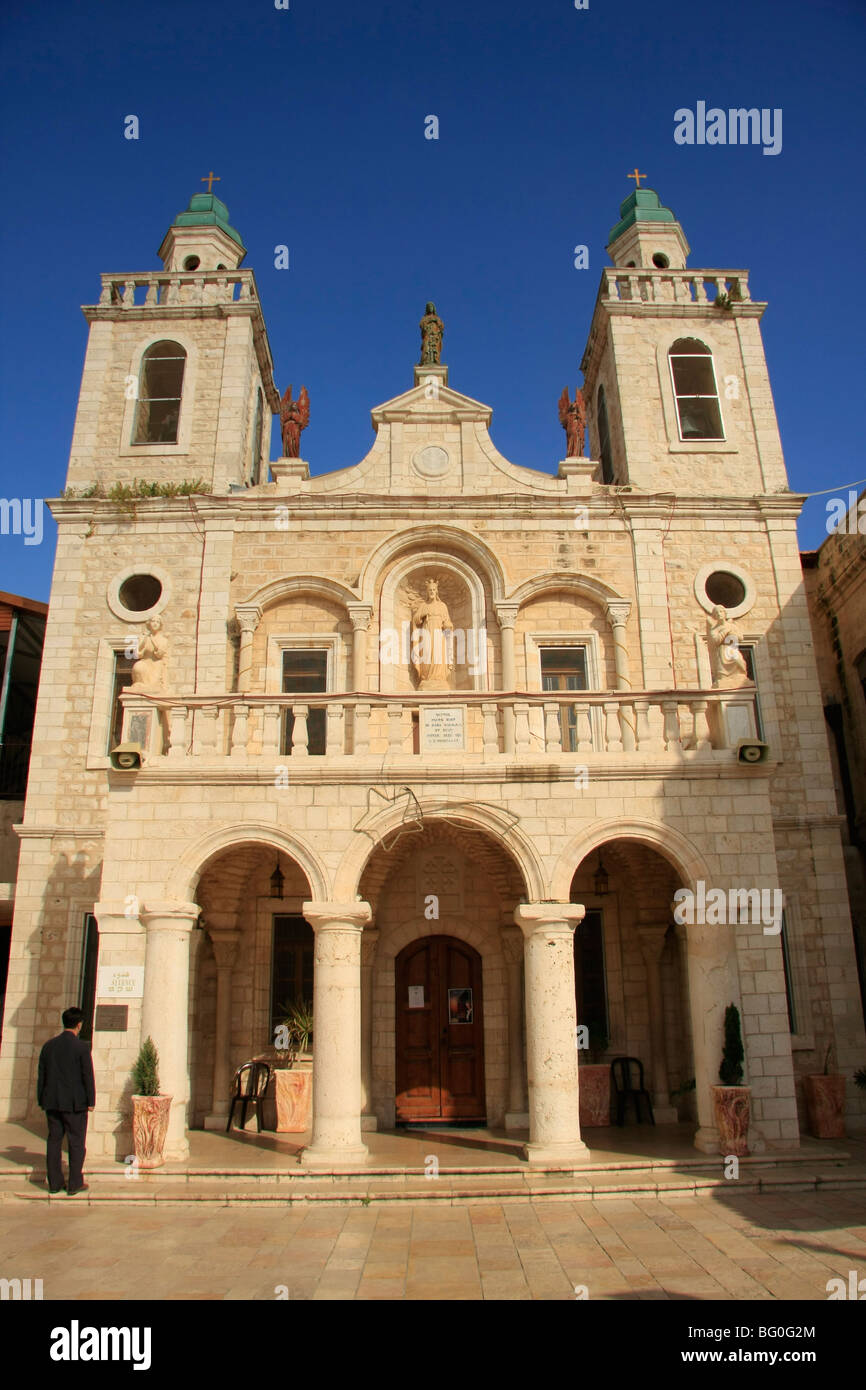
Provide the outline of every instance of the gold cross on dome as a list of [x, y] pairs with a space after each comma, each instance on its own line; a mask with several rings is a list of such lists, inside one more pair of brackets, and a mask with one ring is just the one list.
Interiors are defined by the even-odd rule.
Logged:
[[212, 193], [212, 183], [215, 181], [221, 181], [220, 176], [215, 176], [211, 170], [208, 176], [202, 178], [200, 181], [204, 182], [208, 182], [208, 193]]
[[633, 172], [628, 174], [627, 177], [635, 179], [637, 188], [640, 189], [640, 180], [648, 177], [648, 176], [639, 172], [637, 166], [636, 166]]

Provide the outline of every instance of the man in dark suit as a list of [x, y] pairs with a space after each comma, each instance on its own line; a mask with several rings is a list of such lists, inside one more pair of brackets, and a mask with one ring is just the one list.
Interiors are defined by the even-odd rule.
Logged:
[[73, 1006], [62, 1013], [64, 1031], [44, 1044], [39, 1057], [37, 1098], [39, 1106], [46, 1111], [48, 1127], [47, 1152], [47, 1173], [49, 1192], [56, 1193], [64, 1189], [60, 1148], [65, 1134], [68, 1142], [69, 1168], [67, 1193], [71, 1196], [88, 1188], [82, 1179], [88, 1111], [95, 1107], [95, 1083], [90, 1047], [79, 1038], [84, 1016], [81, 1009]]

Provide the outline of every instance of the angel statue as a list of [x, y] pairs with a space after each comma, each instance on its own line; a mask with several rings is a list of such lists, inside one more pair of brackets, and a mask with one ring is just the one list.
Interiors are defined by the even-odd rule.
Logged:
[[739, 637], [735, 623], [728, 618], [726, 608], [716, 604], [707, 620], [707, 639], [714, 687], [719, 688], [735, 689], [751, 683], [745, 660], [739, 648]]
[[309, 398], [306, 387], [302, 386], [297, 402], [292, 400], [292, 385], [290, 384], [281, 400], [280, 409], [280, 417], [284, 458], [300, 458], [300, 432], [308, 426], [310, 417]]
[[418, 690], [444, 691], [451, 689], [449, 677], [454, 665], [449, 639], [453, 626], [447, 605], [439, 596], [439, 581], [430, 577], [426, 582], [426, 599], [407, 585], [405, 593], [412, 615], [412, 631], [411, 664], [418, 680]]
[[559, 418], [567, 436], [567, 447], [566, 458], [583, 457], [586, 422], [586, 408], [582, 390], [576, 389], [574, 401], [570, 401], [568, 387], [565, 387], [559, 401]]

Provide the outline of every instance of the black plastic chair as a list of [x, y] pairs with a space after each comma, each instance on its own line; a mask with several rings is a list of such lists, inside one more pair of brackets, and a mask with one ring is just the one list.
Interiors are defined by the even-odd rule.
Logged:
[[226, 1132], [231, 1130], [236, 1105], [241, 1105], [241, 1129], [245, 1127], [248, 1107], [252, 1106], [255, 1110], [258, 1132], [262, 1133], [261, 1105], [270, 1081], [271, 1069], [267, 1063], [255, 1060], [246, 1062], [236, 1071], [233, 1083], [233, 1091]]
[[[644, 1085], [644, 1071], [642, 1062], [638, 1058], [628, 1057], [616, 1057], [611, 1063], [611, 1072], [616, 1093], [617, 1113], [617, 1126], [624, 1126], [626, 1105], [629, 1098], [633, 1099], [637, 1124], [641, 1123], [640, 1112], [640, 1098], [645, 1098], [649, 1114], [650, 1123], [655, 1124], [651, 1098]], [[638, 1085], [633, 1084], [633, 1068], [637, 1069]]]

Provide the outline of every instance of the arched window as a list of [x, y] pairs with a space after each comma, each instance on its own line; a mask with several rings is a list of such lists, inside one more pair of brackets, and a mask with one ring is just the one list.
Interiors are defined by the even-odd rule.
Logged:
[[669, 348], [669, 358], [681, 440], [722, 440], [724, 436], [720, 406], [711, 351], [699, 340], [687, 338], [678, 340]]
[[610, 434], [604, 387], [600, 384], [597, 395], [597, 424], [600, 456], [602, 464], [602, 482], [611, 485], [614, 481], [614, 474]]
[[148, 347], [142, 358], [133, 440], [133, 444], [168, 443], [177, 443], [182, 388], [186, 358], [185, 348], [173, 341], [163, 340]]
[[249, 482], [251, 486], [256, 486], [259, 481], [259, 477], [262, 441], [263, 411], [263, 400], [261, 391], [257, 392], [256, 408], [252, 441], [252, 448], [249, 472]]

